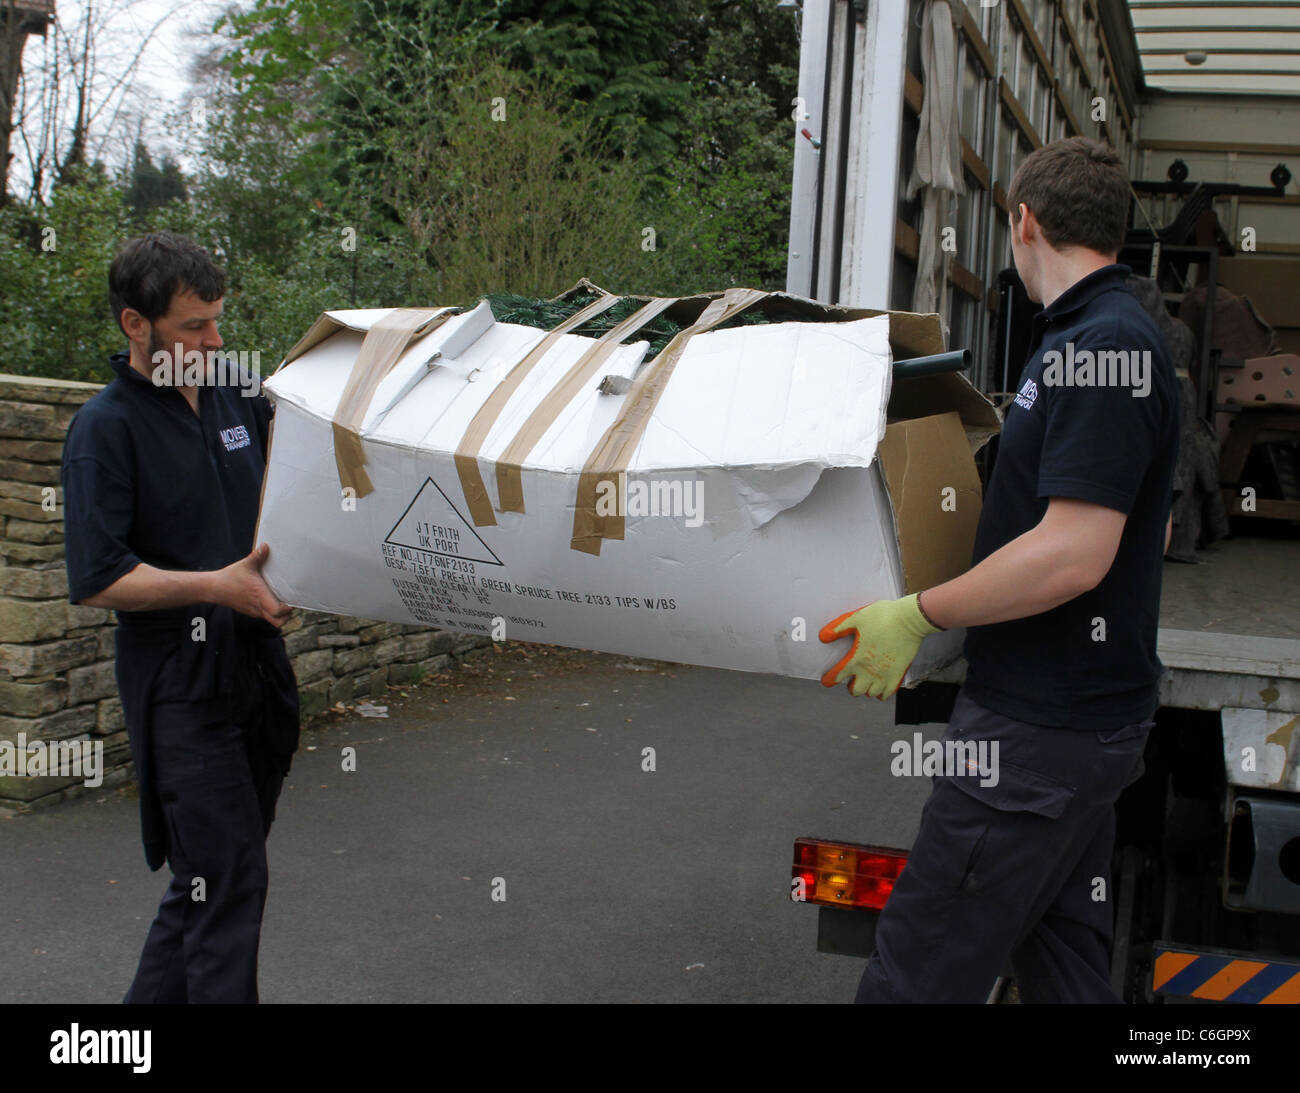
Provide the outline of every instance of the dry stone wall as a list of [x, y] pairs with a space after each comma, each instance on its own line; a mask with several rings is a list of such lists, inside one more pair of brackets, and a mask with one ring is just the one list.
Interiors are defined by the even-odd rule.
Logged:
[[[111, 611], [68, 603], [63, 541], [63, 500], [59, 474], [64, 436], [73, 414], [101, 387], [95, 384], [0, 375], [0, 773], [20, 748], [53, 753], [58, 742], [100, 741], [103, 749], [102, 790], [131, 777], [131, 758], [115, 676], [114, 645], [115, 616]], [[390, 684], [407, 684], [450, 667], [453, 657], [485, 643], [486, 639], [430, 629], [298, 610], [282, 629], [298, 683], [304, 720], [336, 704], [379, 694]], [[78, 795], [87, 789], [84, 776], [0, 774], [0, 807], [21, 808]]]

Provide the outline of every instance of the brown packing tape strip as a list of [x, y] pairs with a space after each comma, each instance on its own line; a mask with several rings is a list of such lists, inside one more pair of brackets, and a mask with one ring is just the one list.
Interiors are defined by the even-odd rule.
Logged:
[[757, 289], [733, 288], [711, 301], [691, 326], [675, 335], [629, 392], [622, 412], [606, 431], [590, 455], [579, 478], [571, 548], [598, 556], [602, 539], [623, 539], [625, 522], [622, 515], [598, 516], [595, 510], [597, 487], [601, 481], [615, 480], [625, 470], [650, 418], [688, 342], [695, 334], [705, 332], [733, 317], [769, 293]]
[[542, 336], [494, 389], [472, 419], [454, 455], [455, 464], [471, 518], [476, 526], [491, 526], [497, 523], [478, 463], [478, 454], [489, 433], [509, 399], [534, 367], [564, 334], [574, 329], [613, 306], [620, 298], [607, 293], [573, 315]]
[[397, 308], [377, 320], [366, 333], [362, 346], [339, 401], [332, 424], [336, 464], [341, 487], [353, 489], [357, 497], [366, 497], [374, 488], [365, 470], [365, 460], [359, 432], [362, 421], [376, 390], [414, 339], [431, 332], [454, 315], [458, 309], [436, 309]]
[[525, 513], [521, 474], [521, 465], [562, 411], [596, 373], [629, 334], [650, 322], [675, 302], [675, 298], [654, 298], [607, 332], [576, 361], [542, 402], [535, 408], [497, 462], [496, 471], [500, 511]]

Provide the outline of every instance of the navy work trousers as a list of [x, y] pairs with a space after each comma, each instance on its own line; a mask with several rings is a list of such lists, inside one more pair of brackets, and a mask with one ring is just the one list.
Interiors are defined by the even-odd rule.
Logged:
[[215, 719], [179, 698], [176, 683], [162, 670], [152, 707], [152, 751], [154, 780], [166, 824], [168, 864], [173, 875], [148, 934], [135, 978], [124, 1000], [128, 1003], [257, 1003], [257, 965], [260, 931], [268, 881], [265, 844], [284, 777], [265, 746], [262, 689], [254, 667], [243, 669], [235, 682], [232, 716]]
[[1142, 755], [1152, 720], [1099, 731], [1050, 728], [1012, 720], [978, 705], [961, 692], [956, 703], [944, 740], [985, 744], [988, 759], [997, 741], [997, 784], [982, 785], [977, 771], [936, 777], [913, 849], [877, 923], [876, 948], [862, 976], [856, 1000], [861, 1003], [983, 1002], [1009, 961], [1023, 1002], [1119, 1002], [1109, 983], [1109, 951], [1113, 927], [1110, 866], [1115, 834], [1114, 804], [1123, 788], [1140, 775]]

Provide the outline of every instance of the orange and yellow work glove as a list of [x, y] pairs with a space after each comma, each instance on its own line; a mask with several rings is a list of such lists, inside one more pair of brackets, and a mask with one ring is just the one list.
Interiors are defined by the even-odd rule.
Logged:
[[899, 599], [873, 602], [855, 611], [844, 614], [822, 627], [819, 634], [821, 642], [827, 643], [852, 635], [853, 646], [842, 660], [822, 676], [822, 684], [830, 688], [849, 677], [849, 692], [854, 696], [868, 695], [882, 700], [896, 693], [924, 638], [943, 629], [931, 623], [919, 608], [917, 593]]

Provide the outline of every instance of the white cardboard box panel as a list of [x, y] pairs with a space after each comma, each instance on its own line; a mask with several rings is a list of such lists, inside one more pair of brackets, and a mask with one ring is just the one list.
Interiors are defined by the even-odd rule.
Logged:
[[[672, 477], [686, 497], [702, 497], [704, 516], [627, 514], [624, 539], [605, 541], [598, 556], [571, 549], [576, 478], [593, 444], [620, 411], [624, 399], [596, 393], [597, 376], [548, 429], [521, 468], [525, 513], [495, 513], [496, 524], [474, 528], [452, 456], [470, 420], [511, 366], [542, 336], [540, 331], [485, 321], [484, 304], [412, 343], [377, 391], [360, 429], [373, 492], [349, 503], [342, 496], [332, 445], [332, 417], [364, 335], [347, 328], [325, 338], [265, 383], [278, 405], [257, 537], [273, 547], [265, 577], [283, 601], [309, 609], [488, 634], [503, 619], [504, 636], [717, 667], [816, 678], [848, 648], [822, 646], [816, 632], [828, 619], [874, 599], [902, 595], [903, 576], [891, 509], [876, 456], [891, 382], [888, 317], [743, 327], [698, 335], [688, 344], [626, 472], [629, 484]], [[564, 334], [512, 396], [483, 445], [478, 464], [494, 505], [497, 501], [493, 464], [537, 402], [592, 342]], [[928, 638], [911, 675], [917, 679], [957, 655], [962, 631]], [[617, 349], [600, 372], [632, 377], [645, 354], [645, 341]], [[349, 327], [364, 327], [384, 312], [332, 314]]]

